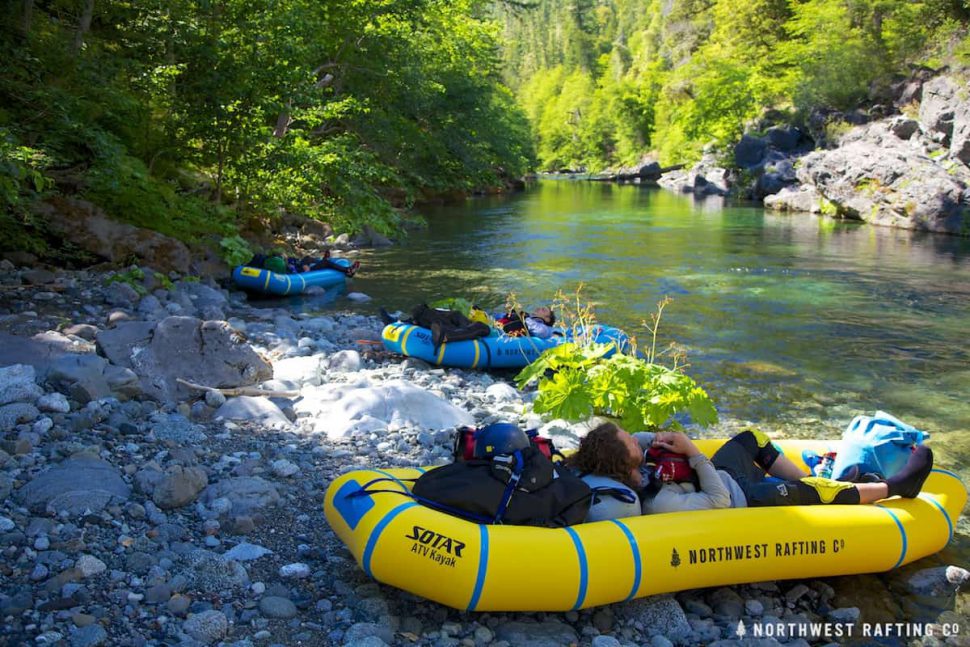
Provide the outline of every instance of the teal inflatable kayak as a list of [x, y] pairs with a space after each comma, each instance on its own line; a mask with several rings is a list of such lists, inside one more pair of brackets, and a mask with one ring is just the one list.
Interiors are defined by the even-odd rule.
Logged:
[[[558, 335], [545, 339], [527, 336], [508, 336], [495, 329], [490, 336], [476, 339], [442, 343], [439, 347], [435, 348], [430, 330], [416, 325], [398, 322], [386, 326], [382, 332], [382, 342], [388, 350], [407, 356], [418, 358], [435, 365], [459, 368], [521, 368], [535, 360], [546, 349], [574, 339], [572, 334]], [[617, 328], [603, 325], [595, 325], [588, 329], [595, 341], [602, 343], [615, 342], [619, 348], [626, 349], [629, 342], [627, 334]]]
[[[269, 270], [247, 266], [237, 266], [232, 273], [232, 280], [239, 287], [248, 291], [281, 296], [300, 294], [304, 292], [309, 288], [315, 286], [325, 289], [329, 289], [338, 286], [345, 287], [347, 277], [344, 272], [334, 269], [326, 269], [293, 274], [277, 273]], [[332, 262], [348, 268], [352, 267], [352, 261], [342, 258], [330, 258]]]

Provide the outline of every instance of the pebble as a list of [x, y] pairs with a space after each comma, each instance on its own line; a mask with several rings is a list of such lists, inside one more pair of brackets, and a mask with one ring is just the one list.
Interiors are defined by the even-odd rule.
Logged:
[[5, 532], [12, 530], [16, 527], [15, 523], [11, 519], [4, 517], [0, 517], [0, 531]]
[[303, 579], [309, 577], [311, 570], [309, 566], [303, 563], [292, 563], [283, 566], [279, 570], [280, 575], [285, 578]]
[[295, 618], [298, 613], [297, 607], [293, 602], [286, 598], [278, 596], [266, 596], [261, 599], [259, 603], [259, 608], [261, 613], [268, 618], [285, 619]]
[[108, 569], [105, 563], [92, 555], [84, 554], [76, 562], [75, 567], [80, 570], [83, 577], [87, 578], [104, 572]]
[[192, 614], [183, 624], [183, 630], [191, 637], [205, 644], [210, 644], [225, 637], [228, 630], [228, 621], [225, 615], [219, 611], [210, 610]]

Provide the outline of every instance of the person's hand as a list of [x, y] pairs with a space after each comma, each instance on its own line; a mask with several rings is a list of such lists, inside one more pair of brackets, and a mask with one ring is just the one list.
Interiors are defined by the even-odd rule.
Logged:
[[654, 437], [653, 446], [659, 447], [669, 451], [685, 455], [689, 457], [701, 454], [700, 450], [696, 447], [691, 439], [681, 432], [657, 432]]

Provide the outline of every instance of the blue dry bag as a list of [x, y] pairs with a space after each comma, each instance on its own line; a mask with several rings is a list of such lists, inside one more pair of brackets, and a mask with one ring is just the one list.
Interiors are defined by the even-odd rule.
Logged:
[[919, 430], [882, 411], [877, 411], [874, 416], [858, 416], [853, 419], [844, 432], [833, 467], [832, 478], [839, 479], [858, 464], [860, 474], [875, 473], [884, 478], [891, 477], [903, 467], [909, 458], [913, 447], [920, 444], [929, 437], [928, 433]]

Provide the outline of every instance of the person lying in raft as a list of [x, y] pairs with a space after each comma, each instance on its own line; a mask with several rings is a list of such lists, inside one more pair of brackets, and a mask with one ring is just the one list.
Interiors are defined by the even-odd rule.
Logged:
[[330, 253], [328, 249], [323, 258], [317, 258], [305, 256], [297, 262], [296, 259], [288, 259], [294, 262], [296, 273], [300, 273], [328, 269], [334, 269], [344, 273], [349, 277], [353, 277], [360, 266], [360, 261], [355, 261], [349, 266], [345, 266], [335, 262], [330, 259]]
[[546, 339], [561, 333], [553, 328], [556, 320], [554, 313], [550, 307], [542, 306], [535, 309], [532, 313], [512, 311], [497, 319], [496, 323], [505, 334], [512, 336], [522, 336], [527, 335], [541, 339]]
[[[632, 435], [613, 423], [604, 423], [589, 432], [568, 462], [593, 487], [620, 483], [639, 496], [637, 502], [627, 503], [613, 497], [602, 497], [591, 506], [586, 521], [597, 521], [653, 513], [740, 507], [835, 504], [864, 504], [895, 496], [915, 498], [932, 469], [934, 456], [927, 446], [918, 446], [900, 472], [888, 479], [854, 483], [810, 476], [777, 450], [766, 435], [757, 431], [744, 431], [731, 438], [708, 460], [685, 434], [678, 432], [641, 432]], [[696, 482], [673, 482], [651, 483], [650, 470], [645, 467], [645, 451], [653, 447], [685, 455], [696, 476]], [[766, 474], [782, 481], [766, 481]]]

